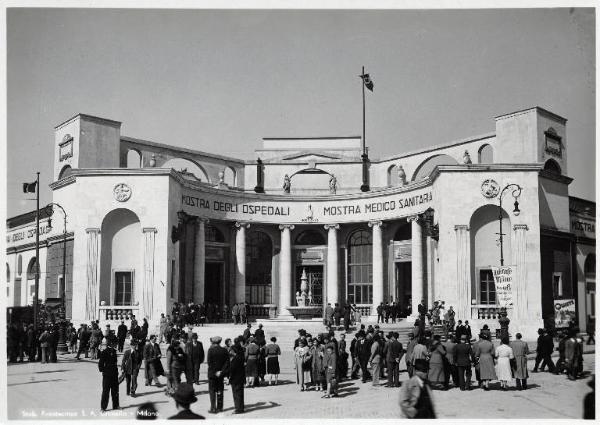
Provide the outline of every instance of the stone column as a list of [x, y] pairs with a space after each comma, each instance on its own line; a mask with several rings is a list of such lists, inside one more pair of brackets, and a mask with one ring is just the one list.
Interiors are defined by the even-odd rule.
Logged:
[[194, 274], [194, 288], [193, 292], [194, 296], [194, 302], [200, 304], [204, 303], [205, 287], [205, 255], [206, 250], [205, 241], [205, 224], [208, 223], [208, 219], [199, 217], [198, 216], [196, 224], [197, 223], [195, 239]]
[[280, 274], [279, 279], [279, 301], [278, 310], [279, 316], [289, 316], [290, 314], [286, 308], [287, 307], [291, 306], [292, 290], [291, 240], [290, 231], [294, 229], [295, 225], [283, 224], [278, 226], [281, 231], [280, 265], [279, 270]]
[[98, 301], [98, 294], [99, 288], [98, 281], [99, 269], [98, 264], [99, 260], [98, 249], [99, 244], [98, 239], [101, 230], [97, 228], [89, 228], [85, 230], [87, 235], [87, 254], [86, 277], [87, 275], [86, 305], [85, 320], [93, 320], [97, 319]]
[[340, 227], [339, 224], [327, 224], [323, 226], [328, 232], [327, 268], [326, 291], [326, 297], [323, 303], [325, 306], [328, 301], [334, 305], [339, 301], [338, 261], [338, 254], [337, 231]]
[[471, 319], [471, 288], [470, 283], [471, 279], [470, 266], [470, 240], [469, 227], [466, 225], [455, 225], [456, 239], [456, 259], [457, 269], [456, 292], [456, 319], [467, 320]]
[[149, 321], [153, 319], [153, 304], [154, 272], [155, 250], [155, 236], [158, 231], [154, 228], [143, 228], [144, 240], [144, 269], [143, 284], [141, 294], [141, 301], [142, 311], [140, 315], [140, 318], [147, 317]]
[[527, 267], [526, 244], [528, 226], [525, 224], [517, 224], [513, 226], [514, 232], [514, 247], [513, 249], [515, 261], [515, 273], [513, 285], [513, 313], [516, 319], [526, 319], [529, 315], [527, 281]]
[[383, 271], [383, 250], [382, 243], [383, 245], [382, 236], [382, 221], [372, 221], [368, 223], [369, 227], [372, 227], [372, 257], [373, 255], [372, 263], [373, 291], [372, 289], [373, 301], [373, 308], [370, 314], [375, 316], [377, 315], [376, 310], [377, 306], [383, 301], [384, 290]]
[[236, 222], [235, 227], [237, 228], [236, 239], [236, 274], [235, 297], [235, 303], [245, 302], [246, 294], [245, 288], [246, 266], [245, 239], [245, 230], [250, 227], [250, 224], [243, 222]]
[[423, 276], [424, 272], [423, 261], [423, 251], [422, 230], [421, 226], [418, 222], [419, 218], [418, 215], [414, 215], [407, 218], [407, 219], [411, 224], [411, 274], [412, 284], [411, 288], [412, 308], [412, 317], [418, 317], [418, 306], [423, 298]]

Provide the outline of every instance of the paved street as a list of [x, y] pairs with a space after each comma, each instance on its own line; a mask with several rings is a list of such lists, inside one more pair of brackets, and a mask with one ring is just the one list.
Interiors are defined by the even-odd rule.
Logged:
[[[164, 395], [163, 388], [145, 387], [141, 373], [139, 381], [138, 398], [131, 398], [125, 395], [124, 384], [120, 386], [122, 411], [109, 411], [101, 415], [99, 407], [101, 380], [96, 361], [86, 360], [77, 362], [72, 355], [61, 356], [59, 363], [52, 364], [9, 364], [8, 369], [8, 415], [10, 419], [56, 419], [59, 413], [61, 419], [72, 418], [132, 418], [138, 406], [147, 401], [155, 402], [162, 419], [176, 413], [174, 402]], [[225, 411], [216, 417], [289, 418], [349, 417], [356, 418], [394, 418], [399, 416], [398, 399], [398, 389], [379, 387], [375, 388], [369, 383], [363, 384], [359, 381], [345, 381], [340, 384], [340, 398], [321, 399], [319, 393], [313, 391], [301, 392], [295, 383], [290, 340], [282, 338], [279, 342], [282, 348], [280, 385], [276, 387], [264, 387], [245, 390], [245, 400], [248, 412], [244, 415], [233, 415], [233, 401], [228, 386], [225, 393]], [[575, 382], [569, 381], [564, 375], [556, 376], [546, 373], [531, 374], [529, 382], [530, 389], [526, 391], [485, 391], [478, 389], [466, 393], [454, 388], [446, 392], [434, 391], [434, 399], [437, 413], [439, 418], [582, 418], [582, 397], [591, 390], [587, 385], [588, 379], [581, 379]], [[207, 413], [209, 404], [207, 384], [205, 380], [196, 388], [198, 400], [193, 406], [193, 410], [207, 417], [215, 417]], [[584, 367], [586, 375], [595, 369], [594, 354], [585, 354]], [[206, 376], [206, 366], [202, 365], [201, 376]], [[408, 379], [405, 371], [401, 376], [401, 380]], [[206, 349], [208, 341], [201, 337]], [[529, 369], [533, 368], [533, 361], [529, 360]]]

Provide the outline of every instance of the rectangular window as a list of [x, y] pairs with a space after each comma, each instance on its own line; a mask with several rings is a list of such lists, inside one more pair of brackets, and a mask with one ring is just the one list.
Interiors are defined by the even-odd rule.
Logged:
[[115, 272], [115, 298], [114, 305], [132, 305], [133, 299], [132, 300], [133, 286], [133, 272]]
[[480, 304], [495, 305], [496, 303], [495, 285], [491, 269], [481, 269], [479, 273], [480, 285]]

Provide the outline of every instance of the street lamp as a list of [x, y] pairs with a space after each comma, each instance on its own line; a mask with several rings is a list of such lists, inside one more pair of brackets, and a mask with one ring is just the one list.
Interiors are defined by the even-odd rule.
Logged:
[[67, 220], [67, 215], [64, 209], [60, 204], [52, 202], [45, 207], [49, 215], [48, 222], [48, 226], [52, 228], [51, 217], [53, 211], [53, 207], [59, 208], [63, 214], [63, 252], [62, 275], [63, 282], [61, 286], [59, 283], [59, 290], [61, 302], [59, 317], [60, 318], [59, 325], [59, 338], [57, 348], [57, 353], [68, 353], [68, 348], [66, 342], [66, 296], [65, 292], [66, 282], [66, 261], [67, 239], [67, 232], [66, 228]]
[[503, 244], [503, 235], [504, 237], [502, 226], [502, 211], [502, 199], [505, 193], [509, 188], [513, 188], [512, 193], [514, 200], [514, 207], [513, 214], [517, 217], [520, 213], [518, 199], [522, 191], [522, 187], [517, 184], [511, 183], [503, 188], [499, 195], [499, 209], [498, 213], [499, 225], [499, 231], [500, 253], [500, 265], [504, 267]]

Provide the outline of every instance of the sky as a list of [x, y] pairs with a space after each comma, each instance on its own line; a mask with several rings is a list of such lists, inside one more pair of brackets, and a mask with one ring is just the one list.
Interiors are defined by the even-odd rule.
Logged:
[[495, 116], [539, 105], [567, 119], [568, 174], [575, 179], [568, 189], [571, 195], [595, 200], [595, 13], [593, 9], [410, 10], [244, 10], [54, 9], [8, 8], [7, 17], [7, 217], [35, 209], [35, 203], [22, 193], [22, 182], [35, 180], [35, 171], [41, 171], [41, 205], [50, 202], [54, 149], [53, 127], [80, 112], [122, 122], [122, 135], [251, 160], [263, 137], [360, 136], [362, 128], [360, 67], [365, 66], [376, 87], [367, 97], [367, 143], [372, 158], [388, 156], [495, 131]]

